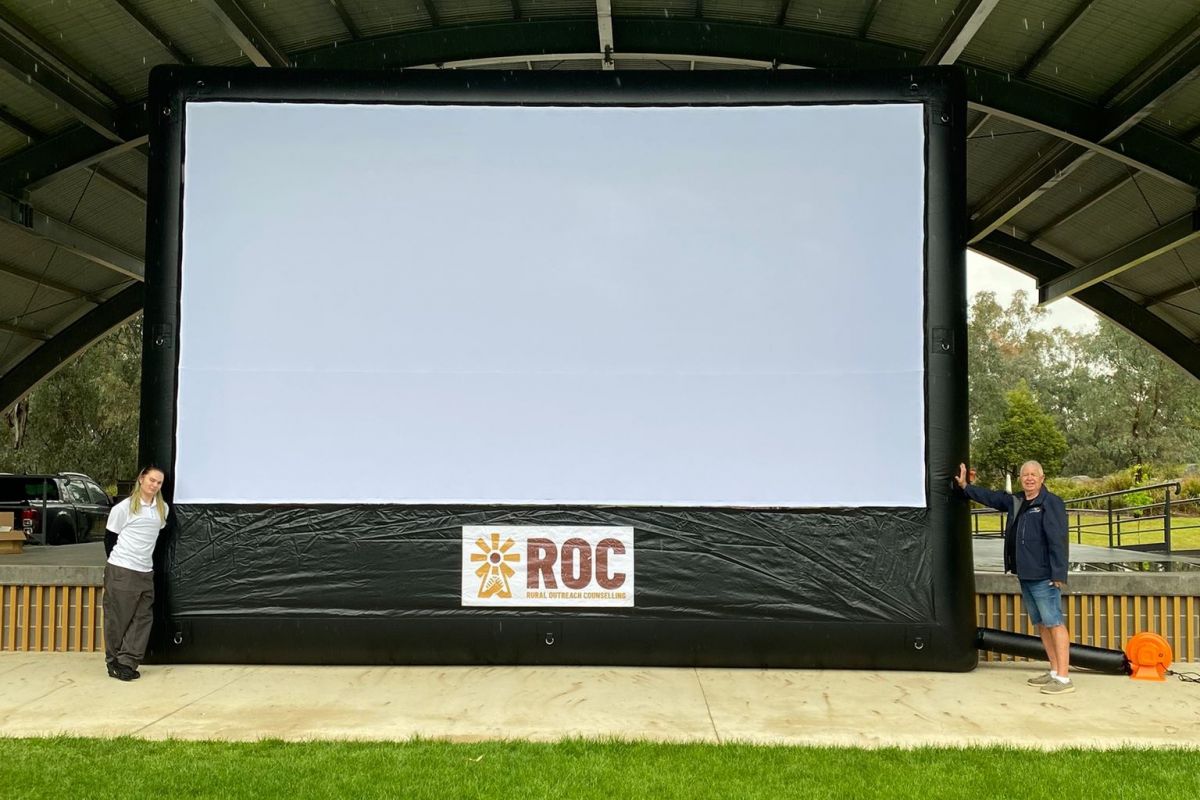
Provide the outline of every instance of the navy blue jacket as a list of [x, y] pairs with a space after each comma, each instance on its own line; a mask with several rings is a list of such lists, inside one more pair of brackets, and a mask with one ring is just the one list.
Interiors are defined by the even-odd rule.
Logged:
[[1021, 580], [1051, 580], [1065, 582], [1067, 578], [1068, 545], [1067, 514], [1062, 499], [1050, 492], [1043, 486], [1024, 514], [1017, 518], [1017, 514], [1024, 499], [1023, 492], [1015, 494], [988, 490], [968, 484], [963, 489], [969, 498], [999, 511], [1007, 512], [1008, 516], [1005, 532], [1005, 572], [1014, 572]]

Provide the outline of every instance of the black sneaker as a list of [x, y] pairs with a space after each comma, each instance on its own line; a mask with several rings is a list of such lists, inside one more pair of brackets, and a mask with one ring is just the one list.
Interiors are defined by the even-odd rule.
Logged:
[[138, 673], [126, 666], [121, 664], [116, 664], [109, 667], [109, 675], [121, 681], [131, 681], [138, 677]]
[[114, 678], [118, 678], [120, 665], [116, 662], [107, 662], [107, 670], [108, 676]]
[[141, 677], [140, 673], [137, 668], [133, 668], [125, 667], [131, 673], [131, 679], [135, 680]]

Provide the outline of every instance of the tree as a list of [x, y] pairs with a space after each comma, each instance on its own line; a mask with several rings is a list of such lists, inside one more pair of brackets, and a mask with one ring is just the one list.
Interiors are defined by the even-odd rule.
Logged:
[[1073, 437], [1073, 449], [1078, 448], [1080, 457], [1087, 457], [1111, 471], [1149, 462], [1195, 462], [1200, 455], [1200, 383], [1140, 341], [1111, 323], [1103, 321], [1095, 335], [1077, 343], [1081, 358], [1089, 364], [1090, 380], [1082, 387], [1078, 402], [1077, 436]]
[[970, 390], [970, 432], [973, 452], [978, 452], [984, 440], [994, 440], [1006, 412], [1005, 394], [1022, 381], [1040, 398], [1048, 398], [1051, 414], [1069, 406], [1063, 385], [1053, 377], [1063, 371], [1075, 370], [1074, 365], [1066, 363], [1073, 355], [1062, 350], [1058, 342], [1071, 335], [1059, 327], [1049, 332], [1043, 328], [1046, 311], [1030, 303], [1027, 293], [1020, 291], [1015, 293], [1007, 309], [999, 305], [993, 292], [981, 292], [976, 295], [969, 312], [968, 333], [968, 362]]
[[1001, 307], [992, 293], [978, 293], [971, 306], [968, 327], [968, 356], [970, 391], [971, 451], [977, 455], [1000, 440], [999, 428], [1007, 410], [1005, 395], [1024, 381], [1040, 407], [1052, 417], [1069, 445], [1061, 464], [1065, 473], [1099, 475], [1122, 470], [1133, 464], [1151, 462], [1193, 463], [1200, 461], [1200, 383], [1127, 332], [1104, 320], [1093, 330], [1076, 333], [1059, 328], [1045, 331], [1044, 312], [1030, 305], [1026, 294], [1017, 292], [1007, 308]]
[[128, 479], [136, 475], [139, 422], [142, 320], [140, 316], [110, 333], [31, 392], [29, 396], [29, 412], [24, 441], [19, 449], [14, 449], [11, 435], [0, 442], [0, 471], [21, 472], [76, 471], [86, 473], [111, 489], [119, 479]]
[[1047, 475], [1057, 474], [1061, 468], [1062, 460], [1068, 449], [1067, 441], [1051, 416], [1040, 408], [1026, 383], [1022, 380], [1016, 388], [1005, 394], [1005, 414], [993, 432], [981, 442], [974, 462], [981, 472], [999, 477], [1008, 474], [1017, 475], [1021, 464], [1029, 460], [1039, 461]]

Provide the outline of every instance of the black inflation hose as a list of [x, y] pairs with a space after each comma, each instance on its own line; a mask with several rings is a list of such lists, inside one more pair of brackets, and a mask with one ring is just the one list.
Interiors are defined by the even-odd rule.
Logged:
[[[986, 628], [978, 628], [976, 636], [977, 649], [1040, 660], [1045, 660], [1045, 651], [1040, 637]], [[1101, 672], [1127, 675], [1131, 673], [1131, 667], [1125, 655], [1122, 651], [1072, 643], [1069, 649], [1070, 666], [1084, 668]]]

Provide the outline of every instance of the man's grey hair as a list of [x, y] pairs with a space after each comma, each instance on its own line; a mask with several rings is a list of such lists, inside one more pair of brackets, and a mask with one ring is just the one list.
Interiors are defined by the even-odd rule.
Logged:
[[1024, 472], [1026, 467], [1031, 466], [1036, 467], [1038, 473], [1044, 476], [1044, 470], [1041, 464], [1035, 460], [1030, 460], [1023, 463], [1020, 468], [1019, 473], [1020, 474]]

